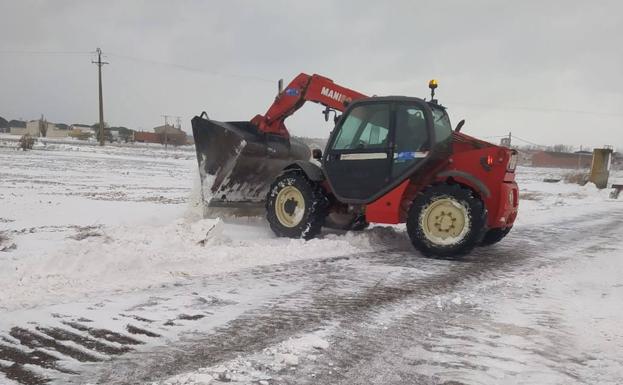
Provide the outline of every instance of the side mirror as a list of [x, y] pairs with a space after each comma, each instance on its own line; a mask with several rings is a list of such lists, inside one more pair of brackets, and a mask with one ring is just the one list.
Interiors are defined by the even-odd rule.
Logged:
[[283, 91], [283, 79], [279, 79], [278, 84], [278, 92], [277, 96], [279, 96]]
[[339, 115], [335, 114], [334, 119], [334, 124], [337, 124], [339, 121], [341, 117], [341, 115]]
[[312, 158], [316, 160], [321, 160], [322, 158], [322, 150], [320, 149], [313, 149], [312, 152]]
[[328, 106], [322, 112], [322, 113], [324, 116], [324, 121], [327, 122], [329, 121], [329, 112], [331, 112], [331, 111]]
[[465, 119], [462, 119], [457, 125], [455, 129], [455, 132], [460, 132], [461, 129], [465, 123]]
[[329, 107], [330, 106], [325, 106], [327, 107], [321, 112], [324, 114], [325, 120], [326, 121], [328, 122], [330, 113], [333, 112], [334, 114], [334, 122], [337, 115], [337, 111], [336, 110]]

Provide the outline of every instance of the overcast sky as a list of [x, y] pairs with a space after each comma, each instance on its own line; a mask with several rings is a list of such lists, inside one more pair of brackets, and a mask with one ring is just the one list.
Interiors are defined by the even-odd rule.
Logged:
[[[2, 0], [0, 7], [0, 117], [34, 119], [43, 113], [50, 122], [89, 123], [97, 122], [97, 72], [90, 53], [100, 46], [111, 64], [104, 67], [105, 120], [111, 124], [146, 130], [163, 123], [162, 114], [181, 115], [183, 129], [190, 131], [190, 118], [204, 110], [217, 120], [245, 120], [265, 111], [274, 99], [277, 79], [289, 80], [300, 72], [319, 73], [341, 84], [367, 94], [428, 96], [427, 82], [431, 77], [439, 80], [438, 98], [448, 109], [454, 124], [465, 117], [464, 131], [484, 139], [509, 133], [538, 144], [613, 145], [623, 149], [623, 1], [599, 1], [354, 1], [61, 1]], [[330, 128], [321, 115], [319, 105], [308, 105], [286, 122], [292, 134], [321, 137], [327, 135]]]

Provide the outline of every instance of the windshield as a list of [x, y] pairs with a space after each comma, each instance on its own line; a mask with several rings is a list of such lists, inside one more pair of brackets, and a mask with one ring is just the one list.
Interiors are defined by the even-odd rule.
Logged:
[[442, 142], [449, 138], [452, 131], [452, 127], [447, 113], [444, 109], [432, 107], [431, 111], [432, 109], [436, 142]]

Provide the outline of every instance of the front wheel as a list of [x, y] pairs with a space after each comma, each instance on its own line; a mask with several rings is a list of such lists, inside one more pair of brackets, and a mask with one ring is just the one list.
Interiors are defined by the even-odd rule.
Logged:
[[481, 241], [486, 221], [486, 213], [482, 201], [468, 189], [456, 184], [441, 184], [429, 187], [415, 198], [410, 208], [407, 221], [407, 230], [414, 247], [427, 256], [449, 258], [467, 254]]
[[311, 239], [319, 233], [327, 215], [328, 201], [321, 186], [307, 178], [303, 172], [297, 171], [288, 171], [277, 177], [271, 186], [266, 202], [267, 218], [271, 228], [276, 235], [282, 237]]

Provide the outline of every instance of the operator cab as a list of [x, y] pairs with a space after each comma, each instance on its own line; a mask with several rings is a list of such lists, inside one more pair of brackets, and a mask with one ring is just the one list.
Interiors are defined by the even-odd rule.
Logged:
[[342, 201], [347, 203], [368, 204], [393, 189], [420, 168], [449, 141], [452, 129], [449, 119], [444, 107], [437, 104], [434, 100], [427, 102], [421, 99], [410, 97], [391, 96], [368, 98], [353, 102], [346, 110], [338, 122], [329, 139], [323, 159], [324, 169], [333, 193]]

